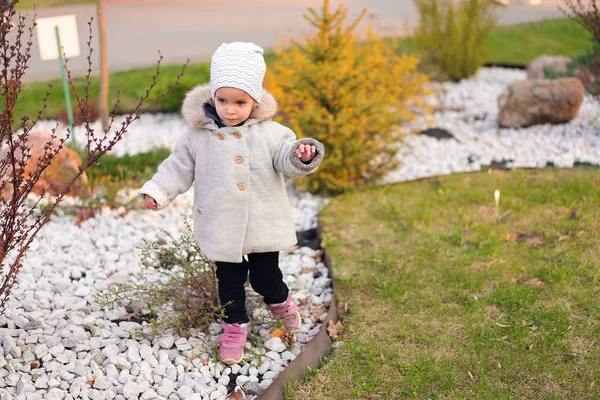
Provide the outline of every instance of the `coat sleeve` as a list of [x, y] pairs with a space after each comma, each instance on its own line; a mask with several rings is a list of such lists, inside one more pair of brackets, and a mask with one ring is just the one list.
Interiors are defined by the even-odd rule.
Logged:
[[[310, 138], [304, 138], [297, 140], [295, 134], [288, 128], [279, 125], [271, 137], [274, 150], [273, 161], [274, 168], [278, 171], [291, 178], [298, 178], [314, 172], [318, 167], [324, 158], [325, 152], [324, 146], [317, 140]], [[308, 145], [314, 145], [316, 149], [316, 155], [309, 163], [305, 163], [297, 156], [296, 151], [301, 144]]]
[[171, 155], [161, 163], [156, 174], [152, 177], [150, 181], [146, 182], [140, 190], [138, 196], [143, 199], [144, 195], [148, 195], [155, 199], [157, 203], [157, 210], [163, 209], [180, 194], [185, 192], [190, 188], [194, 181], [195, 161], [191, 147], [190, 133], [186, 132], [177, 142]]

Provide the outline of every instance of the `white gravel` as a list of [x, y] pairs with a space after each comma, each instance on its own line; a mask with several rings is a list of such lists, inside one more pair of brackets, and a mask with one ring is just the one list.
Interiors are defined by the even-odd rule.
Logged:
[[[320, 328], [324, 312], [332, 297], [331, 281], [325, 266], [315, 260], [316, 251], [304, 247], [281, 258], [281, 268], [296, 300], [307, 300], [301, 308], [304, 319], [296, 344], [288, 348], [280, 339], [272, 339], [269, 334], [273, 324], [268, 318], [268, 310], [253, 296], [249, 297], [254, 331], [261, 337], [259, 345], [248, 349], [245, 363], [228, 367], [214, 359], [212, 349], [221, 327], [213, 323], [208, 335], [198, 334], [188, 339], [166, 333], [156, 338], [132, 335], [132, 330], [140, 325], [132, 322], [113, 322], [127, 312], [125, 307], [104, 310], [94, 302], [94, 294], [105, 291], [111, 284], [127, 281], [139, 268], [136, 249], [144, 239], [155, 240], [166, 237], [162, 230], [175, 234], [184, 230], [184, 219], [190, 212], [193, 193], [187, 192], [161, 212], [111, 210], [106, 208], [77, 227], [73, 216], [59, 215], [41, 231], [28, 253], [5, 315], [0, 317], [0, 400], [21, 399], [223, 399], [232, 386], [242, 386], [248, 393], [257, 392], [271, 383]], [[478, 170], [494, 162], [507, 161], [508, 167], [541, 167], [549, 164], [568, 168], [577, 162], [600, 165], [599, 119], [600, 106], [587, 96], [576, 119], [565, 125], [545, 125], [522, 129], [498, 129], [496, 99], [508, 83], [526, 78], [523, 71], [483, 68], [474, 78], [455, 84], [443, 84], [444, 94], [431, 98], [444, 108], [428, 120], [415, 121], [411, 129], [419, 130], [434, 126], [443, 128], [454, 134], [454, 139], [440, 140], [408, 132], [399, 154], [404, 165], [384, 178], [387, 183], [458, 172]], [[178, 115], [147, 115], [132, 125], [124, 140], [115, 147], [115, 155], [143, 152], [159, 146], [172, 147], [183, 130], [183, 123]], [[328, 201], [290, 190], [297, 230], [304, 230], [317, 226], [317, 211]], [[38, 129], [51, 129], [55, 123], [40, 122]], [[78, 129], [78, 140], [82, 139], [82, 129]]]
[[[590, 96], [586, 96], [576, 118], [568, 123], [559, 125], [544, 124], [520, 129], [500, 129], [497, 125], [498, 108], [497, 99], [509, 83], [527, 79], [525, 71], [495, 68], [482, 68], [473, 78], [456, 83], [443, 83], [440, 94], [430, 100], [441, 109], [430, 118], [421, 118], [413, 123], [407, 132], [398, 154], [403, 166], [385, 176], [382, 183], [389, 183], [469, 171], [478, 171], [494, 163], [504, 163], [508, 168], [525, 167], [541, 168], [551, 164], [557, 167], [572, 167], [578, 163], [600, 166], [600, 104]], [[455, 138], [447, 140], [439, 140], [425, 135], [415, 134], [409, 131], [419, 132], [431, 127], [438, 127], [449, 131]]]
[[[224, 398], [232, 381], [245, 389], [257, 391], [267, 386], [299, 353], [301, 349], [320, 329], [322, 312], [315, 316], [313, 310], [326, 310], [333, 294], [327, 269], [322, 263], [315, 261], [316, 251], [305, 247], [281, 258], [281, 268], [296, 300], [307, 300], [302, 309], [304, 322], [296, 336], [297, 342], [289, 348], [279, 339], [269, 338], [273, 323], [266, 308], [254, 295], [248, 299], [255, 323], [251, 327], [260, 338], [258, 344], [247, 351], [246, 361], [242, 366], [227, 368], [212, 357], [216, 336], [222, 330], [218, 324], [212, 324], [209, 336], [199, 333], [188, 339], [166, 333], [154, 338], [144, 335], [141, 339], [132, 332], [141, 325], [133, 322], [114, 322], [127, 313], [126, 308], [104, 309], [95, 303], [93, 294], [104, 291], [112, 284], [126, 281], [139, 267], [135, 249], [143, 239], [157, 240], [166, 236], [162, 230], [175, 234], [184, 230], [184, 219], [192, 204], [192, 192], [187, 192], [161, 213], [133, 210], [121, 217], [121, 210], [103, 209], [101, 213], [77, 226], [72, 216], [58, 216], [41, 231], [28, 253], [19, 276], [19, 285], [14, 288], [5, 315], [0, 317], [0, 399], [39, 398], [53, 396], [60, 399], [81, 398], [100, 399], [159, 398], [182, 399], [192, 392], [204, 399]], [[305, 227], [314, 223], [318, 201], [306, 195], [295, 198], [296, 216]]]

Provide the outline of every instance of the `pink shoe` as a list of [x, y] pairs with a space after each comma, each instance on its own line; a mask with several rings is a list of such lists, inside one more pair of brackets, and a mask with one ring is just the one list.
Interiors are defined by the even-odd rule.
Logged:
[[301, 320], [297, 305], [292, 298], [289, 294], [286, 301], [280, 305], [272, 306], [268, 306], [274, 318], [281, 318], [284, 326], [288, 332], [293, 333], [297, 331], [300, 326]]
[[224, 333], [218, 335], [218, 341], [220, 345], [220, 358], [222, 362], [228, 365], [236, 364], [242, 361], [244, 354], [244, 348], [247, 337], [247, 327], [243, 327], [238, 324], [228, 324], [222, 321], [221, 325], [224, 329]]

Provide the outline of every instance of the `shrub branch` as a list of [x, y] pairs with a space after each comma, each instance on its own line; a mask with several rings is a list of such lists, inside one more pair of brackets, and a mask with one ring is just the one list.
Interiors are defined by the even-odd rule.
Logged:
[[[24, 16], [19, 15], [13, 28], [15, 0], [9, 6], [8, 15], [0, 20], [0, 59], [3, 67], [0, 79], [1, 86], [0, 91], [3, 110], [0, 114], [0, 144], [5, 154], [0, 160], [0, 190], [10, 187], [10, 195], [5, 197], [0, 193], [0, 313], [4, 313], [11, 289], [18, 281], [18, 274], [22, 267], [22, 260], [32, 242], [43, 226], [49, 222], [54, 211], [58, 205], [70, 191], [77, 179], [91, 166], [114, 147], [123, 137], [130, 125], [170, 92], [173, 86], [177, 85], [189, 61], [183, 67], [174, 84], [169, 86], [166, 92], [159, 94], [154, 101], [146, 101], [150, 96], [151, 90], [155, 87], [162, 57], [157, 61], [157, 70], [149, 87], [134, 109], [126, 115], [120, 127], [111, 135], [111, 125], [99, 135], [90, 127], [89, 112], [89, 90], [91, 83], [91, 42], [92, 32], [90, 19], [90, 31], [88, 43], [88, 70], [86, 76], [83, 96], [79, 95], [70, 73], [66, 65], [71, 90], [77, 101], [77, 106], [86, 120], [84, 126], [87, 139], [85, 145], [86, 157], [73, 176], [67, 178], [67, 183], [63, 190], [54, 197], [49, 199], [48, 207], [40, 207], [40, 200], [44, 198], [51, 186], [44, 187], [39, 198], [31, 204], [28, 198], [46, 170], [63, 150], [72, 130], [67, 130], [65, 137], [59, 139], [55, 128], [37, 160], [31, 160], [32, 144], [28, 141], [30, 133], [46, 109], [50, 93], [46, 92], [37, 115], [32, 119], [26, 116], [21, 119], [19, 132], [13, 131], [14, 117], [14, 110], [22, 89], [22, 79], [27, 69], [35, 24], [26, 29]], [[7, 35], [11, 29], [16, 29], [16, 38], [13, 44], [9, 42]], [[34, 161], [34, 167], [26, 173], [26, 167]], [[119, 103], [118, 99], [115, 104], [115, 111]], [[116, 111], [112, 115], [112, 124]]]

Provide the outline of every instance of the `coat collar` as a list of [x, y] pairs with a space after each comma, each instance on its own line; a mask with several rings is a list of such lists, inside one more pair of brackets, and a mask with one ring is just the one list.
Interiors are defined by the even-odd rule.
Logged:
[[[204, 84], [196, 87], [187, 93], [182, 105], [182, 115], [185, 122], [189, 127], [196, 128], [200, 128], [207, 124], [213, 125], [216, 129], [216, 124], [210, 117], [205, 114], [204, 107], [205, 103], [211, 100], [211, 90], [209, 84]], [[243, 125], [247, 125], [265, 120], [269, 120], [277, 114], [277, 103], [274, 97], [267, 91], [263, 89], [263, 93], [261, 102], [258, 107], [250, 115], [248, 119]]]

